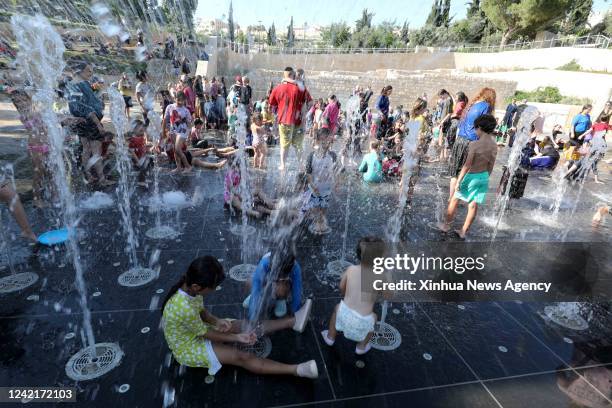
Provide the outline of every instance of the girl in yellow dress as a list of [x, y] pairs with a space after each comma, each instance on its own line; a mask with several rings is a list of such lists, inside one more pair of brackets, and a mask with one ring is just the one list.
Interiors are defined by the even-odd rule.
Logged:
[[[213, 292], [225, 277], [222, 265], [213, 256], [203, 256], [192, 261], [186, 273], [169, 292], [162, 308], [164, 337], [176, 360], [181, 364], [191, 367], [207, 367], [210, 375], [214, 375], [224, 364], [239, 366], [257, 374], [284, 374], [314, 379], [318, 377], [317, 363], [313, 360], [298, 364], [286, 364], [267, 359], [259, 358], [252, 354], [239, 350], [234, 346], [225, 343], [253, 344], [257, 339], [255, 332], [241, 332], [244, 322], [235, 320], [221, 319], [213, 315], [204, 308], [203, 296]], [[312, 305], [310, 298], [294, 316], [271, 321], [262, 322], [264, 334], [289, 327], [300, 333], [304, 330]]]

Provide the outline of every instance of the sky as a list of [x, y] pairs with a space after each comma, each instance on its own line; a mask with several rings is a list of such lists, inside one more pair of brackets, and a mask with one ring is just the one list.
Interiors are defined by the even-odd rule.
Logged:
[[[411, 28], [418, 28], [424, 24], [431, 9], [433, 0], [284, 0], [233, 0], [234, 21], [242, 26], [255, 25], [260, 21], [267, 27], [274, 22], [277, 29], [288, 26], [291, 15], [294, 19], [294, 25], [302, 27], [305, 22], [308, 26], [317, 25], [327, 25], [333, 22], [346, 21], [351, 27], [361, 15], [362, 10], [366, 8], [374, 13], [373, 23], [377, 24], [383, 21], [394, 21], [400, 26], [405, 20], [409, 22]], [[199, 0], [195, 18], [209, 19], [218, 18], [226, 21], [229, 7], [229, 0]], [[467, 7], [465, 4], [468, 0], [451, 0], [451, 14], [456, 20], [465, 17]], [[611, 0], [594, 0], [593, 10], [600, 13], [612, 7]]]

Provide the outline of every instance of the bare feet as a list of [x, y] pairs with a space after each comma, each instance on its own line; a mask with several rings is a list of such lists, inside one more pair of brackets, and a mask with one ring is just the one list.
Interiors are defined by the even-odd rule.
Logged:
[[193, 167], [191, 166], [187, 167], [185, 167], [182, 171], [182, 173], [191, 173], [193, 169]]
[[459, 238], [464, 240], [466, 237], [466, 233], [461, 229], [456, 229], [458, 230], [454, 230], [454, 232]]
[[227, 160], [221, 160], [221, 161], [217, 163], [217, 169], [219, 169], [223, 167], [227, 162]]
[[436, 228], [445, 233], [447, 233], [450, 229], [450, 225], [445, 223], [437, 223], [436, 226]]

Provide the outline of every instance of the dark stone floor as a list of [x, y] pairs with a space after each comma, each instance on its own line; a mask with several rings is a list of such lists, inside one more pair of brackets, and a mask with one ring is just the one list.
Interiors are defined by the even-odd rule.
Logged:
[[[298, 259], [303, 268], [305, 293], [314, 299], [313, 317], [302, 335], [290, 331], [273, 334], [271, 358], [290, 363], [315, 358], [321, 375], [316, 382], [288, 377], [260, 377], [232, 367], [224, 367], [210, 384], [205, 383], [206, 369], [182, 369], [175, 363], [167, 364], [169, 352], [159, 328], [161, 299], [195, 256], [215, 254], [227, 269], [241, 261], [241, 239], [229, 233], [230, 224], [238, 221], [222, 209], [222, 172], [207, 171], [191, 176], [162, 176], [161, 191], [181, 190], [190, 195], [198, 185], [205, 194], [198, 205], [182, 210], [177, 221], [176, 214], [163, 214], [162, 219], [182, 231], [177, 240], [157, 242], [146, 239], [143, 234], [155, 220], [144, 204], [149, 193], [138, 189], [131, 200], [139, 238], [138, 259], [145, 265], [156, 248], [161, 250], [159, 278], [145, 286], [128, 288], [117, 285], [117, 276], [129, 268], [120, 214], [116, 208], [82, 213], [80, 247], [96, 342], [117, 342], [125, 354], [120, 366], [98, 379], [76, 383], [66, 376], [64, 367], [70, 356], [82, 348], [80, 333], [82, 314], [74, 287], [74, 270], [63, 249], [33, 248], [16, 239], [10, 242], [16, 272], [31, 271], [41, 275], [37, 283], [22, 291], [0, 296], [0, 384], [4, 386], [77, 386], [79, 407], [160, 407], [173, 392], [175, 407], [254, 407], [315, 405], [325, 407], [531, 407], [535, 408], [581, 406], [581, 401], [609, 400], [612, 363], [612, 315], [609, 304], [593, 305], [588, 330], [580, 332], [565, 329], [539, 316], [546, 304], [510, 302], [436, 303], [392, 303], [386, 320], [402, 334], [402, 345], [393, 351], [372, 351], [361, 358], [353, 354], [353, 344], [340, 338], [332, 349], [322, 342], [319, 335], [340, 297], [336, 283], [324, 275], [327, 262], [342, 257], [347, 188], [350, 182], [349, 221], [346, 236], [346, 257], [351, 259], [356, 242], [362, 235], [382, 235], [398, 201], [396, 183], [365, 187], [355, 175], [343, 179], [328, 211], [333, 233], [318, 239], [306, 233], [298, 242]], [[571, 190], [561, 210], [562, 227], [553, 229], [539, 222], [546, 213], [552, 189], [550, 180], [531, 175], [525, 198], [514, 204], [510, 214], [512, 228], [499, 230], [498, 241], [559, 241], [565, 232], [575, 241], [610, 241], [609, 227], [593, 232], [588, 223], [597, 202], [610, 198], [609, 187], [586, 184], [574, 214], [570, 216], [577, 188]], [[448, 239], [427, 226], [447, 196], [448, 180], [438, 165], [427, 165], [423, 169], [404, 227], [404, 240], [438, 241]], [[227, 277], [220, 290], [206, 299], [207, 308], [216, 315], [239, 318], [245, 313], [240, 305], [245, 295], [243, 284]], [[37, 233], [54, 227], [56, 216], [52, 210], [38, 211], [27, 209]], [[268, 248], [266, 239], [249, 237], [249, 263], [254, 263]], [[480, 219], [476, 221], [471, 240], [488, 240], [492, 229]], [[270, 177], [264, 187], [272, 195], [278, 195], [280, 177]], [[581, 400], [572, 400], [561, 388], [580, 386]], [[497, 167], [491, 182], [488, 215], [499, 175]], [[260, 232], [266, 229], [265, 221], [250, 221]], [[12, 220], [7, 236], [18, 234]], [[131, 385], [126, 393], [117, 392], [121, 384]], [[63, 339], [67, 332], [77, 333], [73, 339]], [[11, 273], [5, 265], [0, 275]], [[143, 326], [152, 330], [142, 335]]]

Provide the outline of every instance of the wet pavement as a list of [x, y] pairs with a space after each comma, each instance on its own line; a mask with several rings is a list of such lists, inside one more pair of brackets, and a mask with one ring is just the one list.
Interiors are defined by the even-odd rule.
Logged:
[[[240, 219], [223, 209], [223, 171], [205, 171], [187, 176], [161, 175], [161, 191], [182, 190], [190, 199], [197, 186], [204, 193], [200, 202], [179, 212], [162, 212], [162, 222], [181, 232], [177, 239], [157, 242], [144, 237], [156, 218], [145, 203], [151, 193], [137, 187], [132, 197], [132, 213], [139, 239], [138, 258], [146, 266], [157, 248], [161, 250], [158, 278], [142, 287], [120, 287], [116, 278], [129, 268], [120, 213], [116, 207], [100, 210], [82, 210], [79, 239], [96, 342], [117, 342], [124, 354], [121, 364], [102, 377], [77, 383], [66, 376], [65, 367], [70, 357], [82, 348], [82, 314], [74, 284], [74, 270], [63, 248], [34, 248], [17, 239], [10, 243], [15, 272], [36, 272], [39, 281], [24, 290], [0, 295], [0, 384], [7, 386], [77, 386], [79, 402], [73, 406], [92, 407], [114, 406], [139, 407], [165, 406], [192, 407], [254, 407], [315, 405], [325, 407], [501, 407], [606, 406], [609, 402], [612, 361], [612, 314], [609, 304], [593, 304], [582, 310], [590, 328], [583, 331], [568, 330], [543, 317], [544, 302], [391, 303], [386, 321], [401, 334], [401, 344], [392, 351], [373, 350], [363, 357], [353, 354], [354, 344], [340, 337], [333, 347], [326, 346], [319, 335], [340, 297], [336, 278], [326, 271], [326, 264], [343, 256], [353, 262], [356, 240], [365, 235], [383, 235], [397, 202], [397, 182], [366, 187], [352, 170], [339, 177], [339, 186], [330, 204], [329, 217], [332, 233], [318, 238], [306, 232], [297, 241], [297, 257], [303, 269], [305, 294], [314, 300], [313, 315], [304, 334], [288, 331], [271, 334], [271, 358], [293, 363], [315, 358], [321, 377], [314, 381], [279, 376], [261, 377], [237, 368], [224, 367], [209, 384], [206, 369], [182, 368], [172, 360], [160, 329], [160, 306], [166, 293], [195, 257], [210, 254], [219, 258], [227, 271], [241, 261], [241, 239], [229, 231]], [[586, 183], [577, 201], [578, 186], [572, 187], [561, 206], [559, 223], [548, 223], [554, 186], [546, 175], [530, 175], [524, 198], [513, 204], [504, 222], [511, 227], [498, 231], [497, 241], [581, 241], [610, 241], [609, 225], [593, 232], [589, 222], [598, 202], [610, 201], [610, 176], [604, 173], [605, 186]], [[403, 227], [403, 240], [422, 241], [452, 240], [427, 226], [448, 195], [448, 180], [441, 165], [425, 164]], [[241, 318], [244, 314], [241, 304], [246, 294], [244, 284], [227, 277], [219, 290], [205, 299], [206, 305], [215, 316]], [[484, 242], [491, 237], [490, 223], [483, 222], [490, 213], [501, 166], [507, 152], [502, 152], [492, 178], [487, 206], [480, 214], [469, 239]], [[266, 220], [249, 220], [259, 233], [249, 236], [247, 262], [254, 263], [270, 248]], [[293, 183], [295, 171], [283, 178], [274, 170], [279, 151], [270, 149], [270, 176], [263, 182], [264, 190], [277, 198], [283, 183]], [[55, 210], [36, 210], [26, 207], [36, 233], [57, 227]], [[0, 276], [11, 274], [3, 255]], [[18, 236], [16, 225], [11, 220], [7, 236]], [[350, 187], [349, 215], [345, 213], [348, 183]], [[462, 220], [466, 209], [461, 208], [457, 219]], [[254, 172], [253, 179], [261, 179], [264, 175]], [[107, 192], [118, 202], [113, 189]]]

